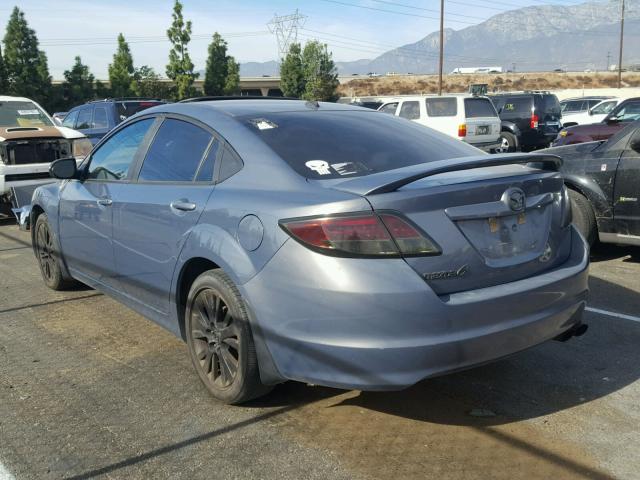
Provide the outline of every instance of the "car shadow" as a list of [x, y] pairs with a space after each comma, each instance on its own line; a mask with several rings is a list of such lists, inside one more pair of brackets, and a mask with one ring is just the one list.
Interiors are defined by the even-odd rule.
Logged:
[[[638, 380], [640, 371], [637, 367], [640, 362], [640, 323], [628, 320], [587, 312], [584, 320], [590, 327], [585, 335], [564, 343], [552, 341], [487, 365], [423, 381], [403, 391], [395, 392], [362, 392], [338, 402], [332, 408], [349, 405], [419, 421], [455, 425], [487, 426], [505, 424], [552, 414], [611, 394]], [[269, 401], [285, 401], [292, 396], [316, 395], [316, 389], [305, 389], [299, 384], [288, 383], [277, 387]], [[640, 294], [599, 278], [597, 288], [604, 288], [640, 303]], [[333, 389], [323, 393], [329, 396]]]
[[598, 262], [611, 260], [626, 257], [622, 260], [623, 262], [640, 263], [640, 248], [632, 246], [596, 243], [592, 248], [590, 258], [591, 262]]

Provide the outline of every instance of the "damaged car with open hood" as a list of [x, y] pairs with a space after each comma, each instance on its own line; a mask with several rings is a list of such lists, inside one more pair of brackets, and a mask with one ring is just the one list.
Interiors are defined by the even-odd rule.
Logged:
[[16, 188], [36, 185], [53, 181], [48, 173], [51, 162], [61, 158], [75, 157], [79, 161], [88, 154], [92, 146], [88, 139], [81, 133], [74, 130], [56, 125], [53, 120], [40, 105], [30, 99], [21, 97], [0, 96], [0, 208], [3, 213], [9, 213]]

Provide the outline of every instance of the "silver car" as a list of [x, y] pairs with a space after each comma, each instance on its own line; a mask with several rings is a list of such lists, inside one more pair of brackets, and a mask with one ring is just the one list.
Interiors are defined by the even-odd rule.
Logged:
[[567, 192], [558, 170], [560, 158], [549, 155], [487, 155], [468, 145], [410, 121], [358, 107], [288, 100], [204, 100], [153, 107], [131, 118], [107, 135], [78, 169], [71, 159], [53, 162], [50, 172], [65, 183], [40, 187], [34, 194], [31, 221], [34, 247], [46, 285], [59, 290], [78, 280], [107, 294], [184, 338], [197, 374], [215, 397], [236, 404], [266, 393], [272, 385], [288, 380], [363, 390], [402, 389], [425, 378], [489, 362], [548, 340], [582, 334], [587, 327], [580, 322], [587, 295], [588, 248], [573, 226]]

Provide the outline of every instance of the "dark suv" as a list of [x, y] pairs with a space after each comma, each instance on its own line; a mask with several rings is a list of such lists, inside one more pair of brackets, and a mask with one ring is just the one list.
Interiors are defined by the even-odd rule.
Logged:
[[62, 125], [79, 131], [88, 137], [94, 145], [108, 132], [117, 125], [134, 114], [151, 107], [166, 103], [167, 102], [158, 99], [136, 98], [115, 98], [94, 101], [75, 107], [69, 111], [62, 122]]
[[557, 135], [561, 128], [561, 107], [556, 96], [548, 92], [539, 92], [524, 92], [504, 93], [489, 95], [501, 119], [501, 133], [502, 143], [497, 152], [531, 151], [535, 149], [548, 147]]

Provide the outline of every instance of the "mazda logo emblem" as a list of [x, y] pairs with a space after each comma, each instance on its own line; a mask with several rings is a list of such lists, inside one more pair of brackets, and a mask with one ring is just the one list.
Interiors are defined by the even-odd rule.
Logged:
[[506, 191], [503, 196], [503, 200], [512, 211], [517, 212], [522, 211], [525, 207], [525, 201], [526, 197], [524, 191], [519, 188], [511, 188]]

